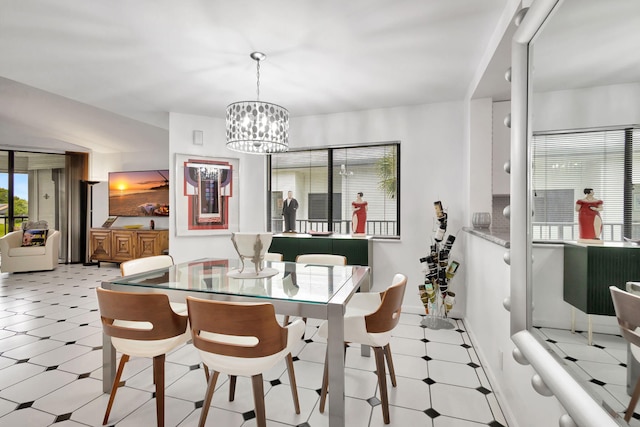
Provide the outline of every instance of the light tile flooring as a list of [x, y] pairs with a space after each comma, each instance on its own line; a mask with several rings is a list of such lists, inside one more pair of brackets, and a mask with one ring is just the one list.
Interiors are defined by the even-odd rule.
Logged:
[[[621, 335], [603, 334], [593, 333], [593, 345], [589, 346], [586, 331], [572, 333], [568, 330], [545, 328], [537, 328], [537, 331], [549, 347], [566, 365], [578, 380], [583, 382], [584, 386], [588, 388], [597, 401], [605, 402], [605, 406], [619, 414], [623, 417], [631, 397], [627, 393], [627, 342]], [[634, 413], [628, 425], [640, 427], [640, 414]], [[636, 410], [640, 412], [640, 405]]]
[[[119, 269], [104, 263], [101, 268], [76, 265], [61, 265], [52, 272], [0, 275], [0, 426], [100, 426], [109, 395], [102, 394], [102, 335], [94, 290], [101, 281], [119, 275]], [[393, 334], [391, 345], [398, 382], [397, 388], [389, 387], [391, 426], [468, 427], [486, 425], [497, 427], [507, 425], [499, 405], [461, 320], [454, 320], [458, 328], [450, 330], [424, 329], [420, 325], [421, 316], [404, 314]], [[328, 416], [319, 413], [318, 408], [325, 344], [316, 334], [318, 322], [309, 321], [305, 339], [293, 353], [301, 407], [300, 416], [294, 412], [284, 363], [264, 374], [266, 410], [269, 426], [328, 426]], [[166, 366], [166, 426], [197, 426], [206, 385], [198, 354], [188, 343], [168, 355]], [[346, 426], [383, 426], [373, 358], [364, 358], [357, 347], [346, 350]], [[126, 382], [118, 392], [108, 425], [123, 427], [155, 425], [155, 407], [150, 360], [133, 358], [126, 366], [123, 378]], [[239, 378], [235, 402], [227, 402], [227, 381], [222, 382], [214, 397], [206, 425], [255, 427], [250, 380]]]

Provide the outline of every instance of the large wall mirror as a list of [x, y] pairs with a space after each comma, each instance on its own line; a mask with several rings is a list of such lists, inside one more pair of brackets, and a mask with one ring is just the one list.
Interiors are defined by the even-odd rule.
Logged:
[[[615, 315], [588, 315], [566, 303], [566, 286], [571, 286], [564, 277], [566, 241], [576, 240], [578, 236], [577, 216], [574, 211], [576, 200], [584, 197], [583, 188], [590, 187], [604, 202], [602, 240], [622, 242], [624, 237], [640, 239], [640, 0], [559, 0], [534, 37], [527, 54], [529, 83], [514, 100], [513, 113], [524, 119], [526, 126], [520, 130], [527, 142], [515, 156], [526, 160], [526, 173], [512, 180], [512, 228], [523, 227], [527, 232], [512, 234], [512, 249], [520, 243], [528, 249], [521, 255], [513, 253], [511, 267], [520, 278], [527, 279], [527, 292], [520, 296], [512, 286], [512, 305], [526, 304], [528, 316], [514, 316], [512, 331], [520, 329], [523, 323], [558, 356], [572, 373], [604, 407], [619, 413], [625, 410], [630, 398], [627, 392], [627, 343], [620, 337]], [[526, 200], [520, 200], [517, 191], [526, 188]], [[512, 154], [512, 172], [517, 169]], [[525, 212], [535, 212], [530, 219]], [[622, 287], [625, 283], [610, 283]]]

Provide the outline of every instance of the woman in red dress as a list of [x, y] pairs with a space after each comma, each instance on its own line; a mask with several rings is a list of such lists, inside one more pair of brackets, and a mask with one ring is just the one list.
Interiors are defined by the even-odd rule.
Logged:
[[575, 209], [578, 213], [579, 231], [579, 235], [580, 239], [592, 239], [599, 240], [602, 229], [602, 221], [599, 212], [603, 209], [602, 207], [603, 201], [595, 198], [594, 193], [592, 188], [584, 188], [584, 194], [586, 195], [584, 199], [577, 200]]
[[358, 192], [356, 200], [352, 204], [353, 213], [352, 216], [352, 232], [355, 234], [365, 234], [366, 222], [367, 217], [368, 203], [362, 199], [364, 193]]

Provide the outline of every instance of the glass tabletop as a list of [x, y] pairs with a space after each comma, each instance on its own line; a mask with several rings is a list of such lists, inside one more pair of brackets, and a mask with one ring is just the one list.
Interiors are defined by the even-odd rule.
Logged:
[[112, 284], [209, 293], [226, 294], [240, 296], [259, 297], [311, 303], [325, 304], [344, 287], [354, 287], [362, 276], [368, 271], [368, 267], [354, 266], [330, 266], [289, 262], [264, 262], [264, 269], [273, 273], [271, 277], [255, 277], [254, 265], [250, 262], [246, 262], [242, 277], [233, 277], [241, 265], [238, 259], [204, 259], [179, 264], [166, 268], [118, 278], [111, 280]]

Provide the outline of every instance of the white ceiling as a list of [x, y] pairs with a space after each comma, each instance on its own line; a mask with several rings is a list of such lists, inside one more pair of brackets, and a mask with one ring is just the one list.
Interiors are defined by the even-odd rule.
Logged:
[[[256, 97], [256, 66], [249, 56], [252, 51], [263, 51], [268, 56], [261, 68], [261, 99], [285, 106], [293, 116], [301, 116], [463, 99], [493, 31], [508, 0], [268, 0], [134, 0], [87, 1], [83, 0], [3, 0], [0, 10], [0, 77], [168, 130], [168, 111], [223, 118], [226, 104]], [[19, 114], [0, 103], [0, 137], [5, 137], [25, 126], [24, 132], [36, 133], [44, 125], [20, 120]], [[84, 142], [76, 135], [61, 135], [63, 129], [56, 129], [53, 139], [70, 139], [79, 145]], [[0, 91], [7, 85], [13, 92], [22, 90], [0, 78]]]
[[533, 70], [534, 90], [538, 92], [584, 88], [588, 87], [640, 82], [640, 0], [564, 0], [552, 15], [535, 41], [533, 51]]
[[[168, 111], [223, 118], [227, 103], [256, 98], [256, 67], [248, 55], [254, 50], [264, 51], [268, 57], [261, 68], [261, 99], [287, 107], [293, 117], [464, 99], [503, 10], [513, 0], [232, 0], [120, 0], [98, 1], [74, 0], [3, 0], [0, 9], [0, 146], [63, 147], [111, 152], [132, 151], [131, 136], [141, 131], [167, 139]], [[536, 43], [535, 90], [555, 90], [640, 80], [640, 0], [565, 0]], [[509, 37], [505, 38], [474, 95], [509, 100], [509, 86], [502, 77], [509, 64]]]

